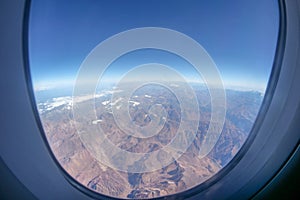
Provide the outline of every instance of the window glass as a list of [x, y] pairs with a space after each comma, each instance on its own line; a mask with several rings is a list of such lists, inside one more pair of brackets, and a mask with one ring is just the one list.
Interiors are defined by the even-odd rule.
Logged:
[[264, 96], [272, 67], [276, 47], [279, 24], [278, 5], [276, 1], [242, 1], [238, 0], [218, 1], [200, 1], [196, 0], [180, 1], [167, 0], [163, 1], [113, 0], [95, 1], [91, 0], [67, 1], [35, 1], [31, 3], [29, 30], [29, 48], [30, 70], [36, 103], [45, 134], [52, 151], [60, 165], [77, 181], [89, 189], [105, 195], [121, 198], [151, 198], [174, 194], [188, 190], [208, 180], [229, 163], [243, 145], [247, 138], [255, 121]]

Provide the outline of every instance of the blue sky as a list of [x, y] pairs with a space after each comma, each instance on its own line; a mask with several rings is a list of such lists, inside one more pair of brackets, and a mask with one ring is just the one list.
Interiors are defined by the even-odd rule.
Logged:
[[[224, 1], [220, 0], [211, 1], [203, 0], [186, 0], [182, 1], [166, 0], [151, 0], [147, 1], [133, 0], [89, 0], [67, 1], [56, 0], [46, 1], [37, 1], [33, 0], [31, 9], [29, 33], [29, 50], [31, 71], [34, 87], [39, 88], [56, 85], [65, 85], [71, 83], [75, 78], [80, 65], [91, 50], [102, 41], [115, 34], [130, 29], [142, 27], [162, 27], [172, 29], [184, 33], [198, 42], [206, 49], [215, 62], [226, 85], [234, 84], [238, 86], [265, 87], [272, 66], [276, 44], [279, 22], [278, 6], [276, 1], [270, 0], [228, 0]], [[185, 63], [175, 56], [164, 52], [145, 50], [146, 51], [133, 53], [125, 59], [120, 59], [117, 65], [111, 67], [110, 75], [118, 76], [124, 70], [121, 66], [129, 65], [130, 59], [137, 63], [148, 61], [155, 61], [168, 63], [179, 69]], [[194, 72], [188, 66], [180, 70], [192, 78]]]

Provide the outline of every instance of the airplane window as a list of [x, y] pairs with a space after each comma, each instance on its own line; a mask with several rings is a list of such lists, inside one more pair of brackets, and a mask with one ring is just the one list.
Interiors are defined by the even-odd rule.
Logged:
[[167, 0], [163, 1], [114, 0], [104, 1], [82, 0], [71, 2], [54, 0], [44, 2], [32, 0], [29, 24], [29, 46], [30, 74], [34, 91], [36, 105], [47, 142], [56, 161], [62, 168], [64, 173], [68, 173], [79, 187], [94, 194], [118, 198], [135, 198], [142, 199], [174, 195], [188, 190], [203, 183], [215, 175], [230, 162], [242, 147], [249, 135], [260, 109], [271, 73], [276, 46], [279, 27], [279, 10], [277, 1], [241, 1], [237, 0], [221, 1], [200, 1], [196, 0], [180, 1]]

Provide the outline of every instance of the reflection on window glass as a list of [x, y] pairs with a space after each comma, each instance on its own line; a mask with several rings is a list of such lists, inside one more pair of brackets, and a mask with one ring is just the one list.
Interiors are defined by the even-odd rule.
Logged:
[[276, 1], [246, 1], [230, 0], [225, 2], [191, 0], [187, 1], [140, 1], [136, 0], [124, 1], [118, 0], [101, 1], [84, 0], [75, 2], [55, 1], [32, 1], [30, 17], [29, 40], [30, 68], [35, 97], [41, 121], [50, 147], [61, 166], [76, 180], [91, 190], [109, 196], [121, 198], [151, 198], [174, 194], [188, 190], [206, 181], [228, 164], [243, 145], [248, 136], [255, 121], [263, 99], [271, 71], [277, 41], [278, 23], [278, 6]]

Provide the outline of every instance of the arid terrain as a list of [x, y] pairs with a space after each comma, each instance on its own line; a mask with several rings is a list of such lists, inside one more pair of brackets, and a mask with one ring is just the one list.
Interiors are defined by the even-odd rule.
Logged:
[[[205, 158], [199, 158], [198, 154], [203, 138], [207, 131], [211, 116], [210, 96], [208, 90], [201, 85], [193, 84], [192, 86], [197, 96], [200, 113], [199, 125], [193, 142], [180, 158], [163, 168], [152, 172], [138, 173], [129, 173], [117, 170], [107, 166], [95, 159], [85, 147], [78, 136], [72, 112], [72, 97], [65, 96], [39, 101], [38, 106], [42, 123], [50, 146], [60, 164], [72, 177], [87, 187], [100, 193], [111, 196], [125, 198], [145, 198], [158, 197], [183, 191], [202, 183], [214, 175], [231, 160], [243, 144], [251, 129], [262, 101], [262, 94], [254, 91], [244, 91], [226, 90], [227, 102], [227, 109], [224, 127], [218, 142], [210, 153]], [[143, 127], [151, 122], [148, 111], [152, 104], [162, 105], [167, 112], [164, 125], [158, 134], [147, 138], [139, 138], [127, 134], [116, 123], [110, 107], [118, 102], [111, 102], [111, 96], [116, 89], [99, 91], [95, 99], [86, 99], [81, 102], [95, 101], [95, 107], [97, 118], [85, 126], [100, 126], [110, 141], [119, 148], [129, 152], [140, 153], [152, 152], [162, 148], [171, 142], [177, 131], [183, 114], [190, 120], [194, 120], [195, 118], [192, 110], [186, 113], [181, 113], [178, 99], [168, 89], [158, 86], [146, 86], [133, 93], [129, 102], [129, 113], [135, 124]]]

